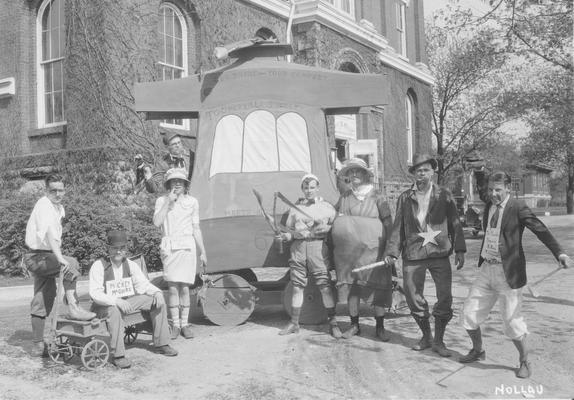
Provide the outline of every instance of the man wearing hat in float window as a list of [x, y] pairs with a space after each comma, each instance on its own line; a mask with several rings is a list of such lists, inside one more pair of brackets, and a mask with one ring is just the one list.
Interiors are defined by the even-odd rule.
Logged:
[[187, 339], [193, 338], [193, 333], [189, 324], [190, 302], [189, 286], [195, 282], [196, 270], [196, 251], [199, 250], [199, 258], [203, 268], [207, 265], [207, 258], [200, 225], [199, 214], [199, 205], [197, 199], [187, 194], [190, 182], [186, 177], [185, 169], [172, 168], [166, 172], [164, 186], [169, 192], [156, 200], [153, 219], [154, 225], [162, 229], [162, 238], [160, 252], [164, 270], [164, 278], [168, 284], [168, 302], [169, 314], [172, 325], [172, 339], [178, 337], [180, 332]]
[[162, 291], [149, 282], [137, 264], [126, 257], [127, 246], [128, 242], [126, 232], [113, 230], [107, 233], [108, 256], [97, 260], [92, 264], [89, 274], [89, 294], [94, 303], [93, 308], [99, 318], [107, 318], [108, 327], [111, 338], [110, 343], [111, 350], [114, 355], [112, 363], [120, 368], [129, 368], [132, 364], [125, 356], [123, 315], [129, 314], [139, 310], [149, 310], [153, 331], [153, 340], [157, 353], [167, 356], [177, 356], [177, 351], [170, 346], [170, 337], [166, 307]]
[[[193, 151], [184, 148], [180, 135], [176, 133], [170, 132], [164, 135], [163, 140], [164, 145], [167, 147], [168, 152], [157, 165], [157, 170], [161, 170], [166, 171], [173, 168], [186, 169], [186, 177], [189, 182], [191, 180], [194, 164], [195, 155]], [[152, 178], [152, 170], [147, 166], [144, 171], [146, 190], [150, 193], [157, 193], [162, 189], [156, 185], [156, 184]]]
[[329, 265], [328, 249], [325, 242], [325, 238], [330, 229], [336, 214], [335, 210], [332, 205], [317, 196], [319, 189], [319, 180], [314, 174], [305, 174], [301, 181], [301, 187], [304, 197], [297, 201], [296, 205], [308, 215], [304, 215], [294, 209], [289, 210], [286, 226], [293, 232], [281, 233], [281, 239], [287, 241], [293, 241], [290, 247], [291, 252], [289, 261], [290, 269], [290, 278], [293, 285], [292, 306], [292, 317], [290, 323], [278, 334], [285, 335], [299, 332], [299, 318], [304, 298], [304, 289], [308, 282], [308, 276], [312, 275], [321, 293], [323, 302], [328, 314], [331, 335], [337, 338], [342, 335], [338, 326], [335, 313], [335, 304], [328, 273]]
[[[415, 176], [415, 184], [400, 195], [397, 203], [395, 220], [391, 237], [387, 247], [385, 260], [391, 265], [402, 253], [404, 287], [407, 302], [412, 315], [423, 333], [422, 339], [412, 349], [418, 351], [432, 347], [433, 351], [444, 357], [451, 356], [443, 341], [446, 327], [453, 315], [452, 304], [452, 273], [449, 257], [454, 249], [456, 269], [461, 269], [464, 264], [464, 255], [466, 248], [462, 227], [458, 217], [455, 201], [450, 191], [433, 183], [432, 179], [438, 162], [428, 154], [415, 154], [409, 172]], [[433, 341], [429, 320], [429, 306], [423, 294], [425, 278], [428, 269], [436, 286], [437, 301], [432, 312], [435, 322], [435, 333]]]
[[464, 303], [462, 318], [462, 324], [472, 341], [473, 347], [468, 354], [459, 359], [463, 364], [485, 359], [485, 352], [482, 347], [482, 339], [480, 325], [487, 317], [494, 304], [499, 300], [505, 333], [513, 342], [519, 353], [520, 367], [515, 371], [518, 378], [528, 378], [531, 374], [531, 366], [528, 360], [528, 348], [526, 339], [528, 334], [526, 323], [521, 313], [522, 291], [527, 282], [525, 255], [522, 245], [522, 236], [525, 226], [529, 228], [547, 247], [564, 268], [572, 267], [572, 261], [564, 252], [544, 223], [537, 218], [523, 201], [511, 198], [511, 177], [506, 173], [501, 171], [493, 173], [486, 182], [483, 171], [477, 171], [476, 175], [481, 199], [486, 203], [484, 214], [483, 226], [485, 233], [482, 243], [478, 266], [479, 272]]

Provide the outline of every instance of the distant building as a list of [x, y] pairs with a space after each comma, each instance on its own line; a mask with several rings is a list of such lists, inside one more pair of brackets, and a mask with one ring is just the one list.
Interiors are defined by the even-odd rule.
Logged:
[[[539, 208], [548, 206], [552, 197], [549, 184], [551, 177], [552, 169], [548, 167], [539, 165], [527, 164], [521, 176], [512, 176], [512, 195], [516, 198], [524, 200], [529, 207], [534, 208]], [[482, 209], [482, 201], [480, 200], [473, 169], [464, 173], [463, 182], [459, 183], [462, 190], [460, 195], [464, 197], [468, 206], [476, 206]]]
[[[0, 0], [0, 156], [5, 167], [24, 170], [23, 177], [37, 178], [50, 169], [54, 154], [64, 159], [74, 153], [107, 152], [106, 148], [121, 148], [127, 162], [138, 152], [151, 154], [162, 149], [160, 138], [164, 132], [176, 131], [182, 134], [189, 146], [194, 147], [196, 135], [194, 120], [176, 119], [154, 122], [147, 121], [133, 111], [133, 83], [139, 81], [173, 79], [204, 71], [222, 65], [211, 55], [216, 46], [256, 36], [277, 37], [282, 43], [287, 40], [286, 28], [291, 9], [290, 2], [282, 0], [151, 0], [104, 2], [81, 0]], [[433, 79], [426, 66], [423, 7], [423, 0], [296, 0], [291, 31], [296, 63], [350, 72], [384, 74], [389, 80], [392, 100], [389, 104], [362, 110], [357, 114], [330, 116], [327, 120], [334, 163], [355, 156], [363, 157], [375, 169], [378, 181], [390, 191], [398, 192], [404, 187], [407, 168], [413, 153], [431, 148], [431, 115]], [[73, 162], [81, 162], [85, 157], [76, 155]]]

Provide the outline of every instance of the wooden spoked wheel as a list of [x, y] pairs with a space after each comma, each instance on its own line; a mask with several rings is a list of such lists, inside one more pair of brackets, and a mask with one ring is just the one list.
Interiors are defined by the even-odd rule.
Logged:
[[72, 347], [69, 343], [68, 338], [59, 336], [54, 343], [50, 343], [48, 349], [48, 354], [51, 360], [56, 363], [61, 364], [70, 360], [74, 356], [74, 352]]
[[86, 369], [91, 370], [95, 370], [104, 366], [107, 364], [110, 354], [108, 345], [103, 341], [99, 339], [92, 339], [83, 347], [81, 355], [81, 359], [82, 363]]
[[124, 343], [128, 345], [129, 345], [133, 344], [136, 340], [138, 336], [138, 332], [135, 326], [133, 325], [129, 325], [131, 326], [126, 326], [124, 332]]

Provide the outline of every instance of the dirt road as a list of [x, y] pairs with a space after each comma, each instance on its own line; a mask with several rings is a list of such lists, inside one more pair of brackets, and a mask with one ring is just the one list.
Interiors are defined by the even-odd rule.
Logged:
[[[524, 310], [531, 333], [533, 376], [527, 380], [516, 379], [517, 354], [510, 340], [503, 336], [497, 307], [483, 328], [487, 360], [464, 366], [455, 359], [468, 351], [470, 342], [457, 320], [461, 306], [476, 272], [475, 264], [480, 239], [468, 239], [467, 265], [462, 271], [454, 273], [454, 298], [455, 316], [445, 335], [445, 341], [453, 353], [453, 358], [441, 358], [431, 351], [413, 352], [409, 347], [420, 338], [415, 323], [405, 312], [394, 315], [385, 323], [392, 336], [390, 343], [374, 341], [374, 320], [368, 309], [363, 309], [367, 317], [361, 319], [362, 335], [349, 340], [334, 340], [328, 335], [326, 326], [306, 326], [299, 335], [278, 336], [277, 332], [288, 320], [280, 305], [258, 305], [246, 324], [235, 327], [218, 327], [201, 318], [194, 321], [196, 337], [192, 340], [178, 339], [173, 344], [181, 354], [175, 358], [166, 358], [151, 351], [150, 336], [142, 335], [126, 353], [135, 366], [122, 371], [109, 367], [93, 372], [83, 370], [77, 359], [64, 366], [29, 357], [31, 335], [26, 300], [0, 304], [0, 399], [164, 399], [342, 399], [547, 398], [571, 398], [574, 394], [574, 338], [572, 324], [574, 313], [574, 270], [561, 271], [540, 286], [540, 298], [525, 296]], [[529, 279], [533, 281], [556, 267], [549, 252], [528, 232], [525, 236]], [[569, 254], [574, 254], [574, 216], [545, 218]], [[345, 307], [339, 307], [341, 326], [348, 327]], [[434, 286], [428, 285], [425, 291], [430, 303], [434, 302]]]

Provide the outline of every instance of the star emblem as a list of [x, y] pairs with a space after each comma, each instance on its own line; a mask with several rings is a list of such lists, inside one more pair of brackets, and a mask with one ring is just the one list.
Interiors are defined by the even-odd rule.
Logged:
[[431, 243], [438, 246], [438, 244], [435, 239], [436, 236], [441, 232], [440, 230], [436, 231], [434, 231], [431, 227], [427, 226], [427, 231], [425, 232], [418, 233], [418, 235], [424, 239], [423, 244], [422, 242], [421, 247], [425, 246], [429, 243]]

